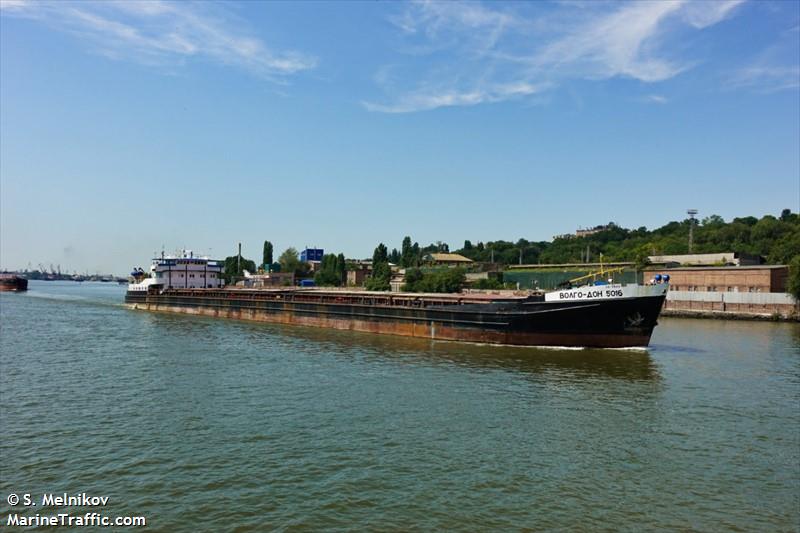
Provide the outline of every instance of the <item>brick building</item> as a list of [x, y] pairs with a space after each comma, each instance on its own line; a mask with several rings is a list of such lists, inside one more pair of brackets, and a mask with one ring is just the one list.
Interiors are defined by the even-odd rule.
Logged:
[[359, 286], [363, 285], [366, 280], [369, 276], [371, 270], [365, 266], [360, 268], [352, 269], [347, 271], [347, 286]]
[[664, 308], [665, 314], [716, 316], [732, 315], [744, 317], [774, 316], [779, 315], [785, 318], [797, 318], [800, 305], [792, 296], [785, 292], [788, 278], [788, 267], [784, 265], [753, 265], [749, 266], [708, 267], [688, 267], [665, 269], [659, 269], [651, 267], [644, 271], [644, 282], [650, 281], [657, 273], [670, 274], [670, 288]]
[[649, 267], [644, 271], [644, 280], [649, 281], [658, 273], [670, 275], [670, 282], [671, 290], [678, 291], [701, 292], [743, 292], [768, 293], [785, 292], [788, 278], [788, 265], [751, 265], [749, 266], [702, 267], [684, 267], [664, 269]]

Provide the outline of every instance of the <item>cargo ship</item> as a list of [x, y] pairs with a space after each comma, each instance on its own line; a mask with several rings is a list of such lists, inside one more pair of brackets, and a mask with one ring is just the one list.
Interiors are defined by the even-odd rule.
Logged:
[[180, 313], [426, 338], [440, 340], [531, 346], [598, 347], [618, 348], [648, 346], [669, 288], [668, 280], [660, 277], [649, 284], [616, 284], [604, 281], [547, 292], [507, 295], [479, 293], [442, 294], [422, 293], [403, 293], [292, 287], [273, 289], [256, 289], [224, 286], [221, 262], [184, 253], [181, 257], [162, 257], [154, 260], [149, 273], [135, 268], [124, 301], [133, 309]]
[[15, 274], [5, 273], [0, 273], [0, 291], [6, 291], [19, 292], [26, 291], [28, 286], [28, 280]]

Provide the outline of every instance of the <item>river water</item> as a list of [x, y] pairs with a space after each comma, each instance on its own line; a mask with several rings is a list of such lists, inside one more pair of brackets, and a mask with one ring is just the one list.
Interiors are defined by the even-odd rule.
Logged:
[[[150, 531], [369, 530], [493, 529], [592, 530], [797, 531], [800, 527], [800, 325], [662, 318], [648, 350], [564, 350], [482, 346], [127, 310], [122, 304], [124, 287], [102, 283], [33, 282], [27, 294], [0, 293], [0, 518], [4, 527], [10, 512], [22, 515], [98, 512], [110, 516], [145, 516]], [[105, 507], [42, 508], [41, 494], [66, 492], [110, 497]], [[38, 507], [8, 506], [8, 494], [31, 494]]]

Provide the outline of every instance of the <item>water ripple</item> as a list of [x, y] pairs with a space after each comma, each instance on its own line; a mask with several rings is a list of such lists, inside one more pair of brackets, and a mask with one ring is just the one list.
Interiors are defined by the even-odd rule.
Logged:
[[123, 288], [104, 284], [32, 283], [29, 295], [0, 294], [1, 492], [85, 492], [112, 497], [105, 514], [145, 515], [153, 531], [353, 530], [511, 529], [534, 530], [796, 530], [800, 521], [800, 333], [797, 325], [663, 319], [649, 351], [539, 349], [473, 345], [130, 311], [120, 305]]

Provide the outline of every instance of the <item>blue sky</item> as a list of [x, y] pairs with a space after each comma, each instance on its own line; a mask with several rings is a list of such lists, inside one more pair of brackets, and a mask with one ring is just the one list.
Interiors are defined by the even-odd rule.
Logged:
[[123, 273], [146, 262], [154, 250], [186, 247], [220, 257], [233, 254], [241, 241], [246, 256], [258, 259], [264, 239], [272, 240], [277, 251], [314, 245], [353, 257], [369, 257], [378, 241], [397, 248], [405, 234], [424, 245], [441, 239], [457, 249], [465, 240], [548, 240], [554, 235], [610, 221], [629, 227], [656, 227], [681, 218], [688, 207], [727, 218], [800, 209], [800, 2], [445, 2], [285, 2], [38, 2], [0, 1], [0, 268], [58, 264], [64, 269]]

